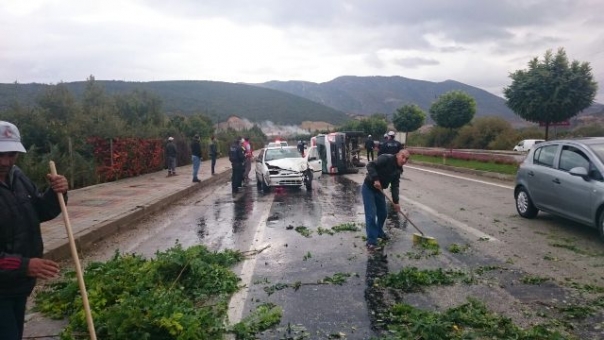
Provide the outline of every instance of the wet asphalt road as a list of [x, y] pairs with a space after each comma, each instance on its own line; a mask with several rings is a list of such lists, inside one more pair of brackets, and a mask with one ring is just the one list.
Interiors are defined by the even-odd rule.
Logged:
[[[412, 244], [413, 229], [398, 215], [390, 213], [385, 228], [392, 238], [381, 253], [368, 254], [364, 247], [364, 217], [360, 194], [363, 171], [356, 175], [324, 176], [318, 180], [312, 191], [276, 189], [266, 194], [257, 189], [253, 181], [238, 194], [232, 196], [229, 183], [219, 183], [173, 205], [168, 211], [151, 217], [133, 229], [99, 244], [96, 251], [85, 255], [87, 261], [107, 259], [113, 255], [116, 248], [123, 252], [135, 252], [150, 256], [179, 242], [184, 246], [203, 244], [215, 250], [231, 248], [259, 253], [236, 267], [245, 288], [233, 297], [229, 311], [229, 319], [235, 323], [260, 304], [270, 302], [282, 306], [284, 314], [280, 325], [262, 334], [261, 339], [326, 339], [337, 335], [347, 339], [369, 339], [385, 329], [381, 313], [395, 302], [404, 302], [429, 310], [448, 308], [463, 303], [469, 296], [485, 301], [490, 309], [508, 316], [522, 327], [560, 317], [555, 306], [584, 303], [592, 297], [569, 288], [573, 282], [604, 286], [601, 270], [602, 247], [595, 231], [546, 214], [533, 221], [517, 217], [514, 206], [512, 184], [408, 166], [401, 182], [402, 207], [426, 234], [437, 238], [441, 248], [439, 256], [428, 256]], [[475, 284], [432, 288], [419, 293], [405, 294], [373, 286], [374, 279], [410, 266], [425, 268], [459, 269], [474, 273], [477, 278]], [[576, 320], [576, 335], [583, 339], [601, 339], [602, 314], [585, 320]], [[341, 224], [355, 224], [360, 230], [319, 235], [319, 228], [327, 229]], [[319, 284], [323, 280], [338, 273], [350, 275], [343, 285]], [[528, 276], [548, 277], [549, 281], [539, 285], [523, 284], [521, 279]], [[561, 241], [585, 249], [581, 254], [558, 246]], [[464, 246], [467, 250], [461, 253], [449, 252], [450, 245]], [[313, 233], [307, 237], [296, 231], [296, 227], [305, 227]], [[493, 269], [477, 275], [477, 270], [486, 266]]]

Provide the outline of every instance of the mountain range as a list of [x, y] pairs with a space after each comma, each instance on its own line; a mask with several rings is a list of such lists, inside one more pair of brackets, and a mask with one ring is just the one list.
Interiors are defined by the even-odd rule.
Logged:
[[[498, 116], [516, 125], [525, 122], [506, 107], [504, 99], [476, 87], [452, 80], [437, 82], [418, 80], [397, 76], [386, 77], [380, 76], [361, 77], [353, 76], [343, 76], [324, 83], [317, 83], [302, 81], [275, 81], [253, 84], [206, 81], [164, 81], [142, 82], [110, 81], [95, 80], [109, 95], [142, 90], [153, 93], [162, 99], [163, 109], [169, 114], [181, 114], [204, 113], [216, 122], [223, 122], [232, 116], [237, 116], [253, 122], [269, 121], [280, 125], [299, 125], [306, 121], [340, 124], [353, 117], [379, 113], [390, 115], [403, 105], [416, 104], [427, 113], [431, 105], [440, 95], [453, 90], [461, 90], [473, 97], [477, 104], [476, 116]], [[29, 84], [0, 84], [0, 111], [6, 109], [15, 102], [25, 105], [34, 105], [37, 99], [50, 85], [33, 83]], [[63, 83], [76, 98], [82, 98], [86, 82]], [[604, 105], [597, 103], [580, 114], [604, 116]]]

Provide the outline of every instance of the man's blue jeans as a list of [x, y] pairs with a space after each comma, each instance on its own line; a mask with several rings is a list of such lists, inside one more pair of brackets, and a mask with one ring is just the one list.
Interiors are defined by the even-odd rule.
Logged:
[[201, 162], [201, 158], [197, 156], [192, 156], [193, 172], [192, 171], [193, 179], [193, 180], [197, 180], [198, 178], [198, 173], [200, 168]]
[[383, 227], [387, 216], [386, 199], [383, 193], [370, 188], [365, 183], [362, 185], [361, 192], [364, 206], [367, 240], [367, 244], [377, 245], [377, 238], [384, 236]]

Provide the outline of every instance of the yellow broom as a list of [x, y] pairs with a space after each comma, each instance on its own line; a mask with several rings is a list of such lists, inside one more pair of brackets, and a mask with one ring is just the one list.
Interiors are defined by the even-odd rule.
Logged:
[[[413, 222], [406, 214], [399, 210], [400, 211], [396, 211], [407, 220], [418, 232], [413, 234], [413, 244], [426, 244], [435, 246], [439, 246], [437, 241], [434, 237], [426, 236]], [[390, 203], [395, 204], [390, 197], [385, 194], [383, 190], [381, 190], [381, 192], [388, 200]]]

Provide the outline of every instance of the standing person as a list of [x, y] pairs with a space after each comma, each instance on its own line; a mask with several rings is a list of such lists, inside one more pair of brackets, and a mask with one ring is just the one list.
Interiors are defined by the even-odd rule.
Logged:
[[245, 156], [244, 151], [241, 145], [241, 138], [237, 138], [231, 145], [229, 149], [229, 159], [231, 163], [232, 169], [232, 176], [231, 180], [232, 184], [232, 192], [237, 193], [239, 188], [242, 184], [242, 177], [244, 169], [245, 163]]
[[399, 186], [400, 178], [403, 168], [410, 156], [409, 151], [403, 149], [394, 155], [388, 154], [379, 155], [376, 160], [372, 161], [367, 164], [367, 174], [363, 183], [361, 191], [364, 206], [366, 229], [367, 241], [366, 246], [369, 251], [377, 250], [377, 238], [387, 239], [390, 238], [383, 232], [383, 227], [387, 216], [386, 199], [383, 190], [390, 186], [394, 208], [397, 212], [400, 211], [399, 198]]
[[371, 135], [368, 135], [368, 136], [365, 142], [365, 147], [367, 154], [367, 161], [373, 161], [374, 159], [374, 155], [373, 151], [374, 147], [374, 143], [373, 139]]
[[297, 149], [299, 153], [303, 155], [304, 153], [304, 145], [302, 141], [303, 140], [299, 140], [297, 144]]
[[245, 162], [245, 169], [243, 177], [246, 183], [250, 182], [249, 181], [249, 174], [251, 170], [252, 163], [253, 157], [253, 149], [248, 137], [245, 137], [243, 144], [246, 159]]
[[379, 143], [378, 147], [378, 151], [377, 155], [379, 156], [384, 153], [383, 150], [385, 149], [385, 145], [389, 140], [388, 133], [385, 133], [381, 142]]
[[22, 338], [27, 298], [31, 293], [38, 279], [48, 279], [58, 276], [60, 266], [54, 261], [43, 259], [43, 244], [40, 223], [53, 219], [62, 212], [56, 193], [66, 194], [68, 190], [68, 183], [65, 176], [46, 174], [50, 187], [42, 194], [35, 185], [15, 164], [19, 153], [25, 153], [17, 126], [5, 121], [0, 121], [0, 337], [4, 340], [18, 340]]
[[218, 153], [218, 147], [216, 139], [214, 135], [212, 135], [211, 138], [209, 154], [211, 159], [211, 174], [215, 176], [215, 168], [216, 160]]
[[168, 163], [168, 177], [177, 175], [175, 170], [176, 166], [177, 150], [176, 146], [174, 143], [174, 138], [170, 136], [167, 143], [166, 148], [166, 155]]
[[383, 144], [380, 149], [381, 154], [397, 154], [403, 147], [401, 143], [399, 141], [395, 140], [395, 132], [393, 131], [389, 131], [387, 135], [388, 135], [388, 140], [384, 143]]
[[192, 158], [193, 170], [192, 175], [193, 177], [192, 182], [198, 183], [201, 182], [198, 178], [198, 174], [201, 164], [201, 149], [200, 138], [198, 134], [196, 134], [193, 138], [193, 139], [190, 146], [191, 148]]

